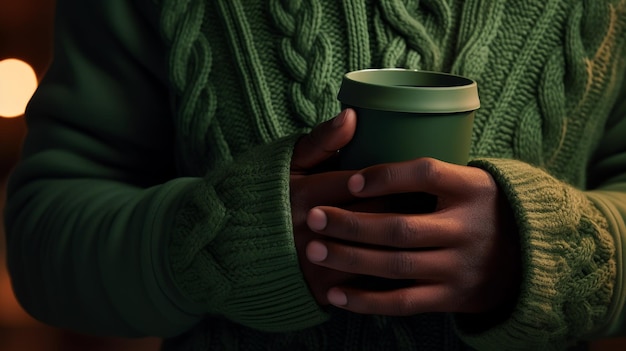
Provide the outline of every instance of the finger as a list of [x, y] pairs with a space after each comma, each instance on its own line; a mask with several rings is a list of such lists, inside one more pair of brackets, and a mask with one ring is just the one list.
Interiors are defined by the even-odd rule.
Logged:
[[335, 287], [330, 289], [327, 294], [328, 301], [334, 306], [357, 313], [373, 315], [402, 316], [409, 316], [422, 313], [454, 311], [456, 304], [454, 300], [442, 285], [436, 284], [422, 284], [394, 290], [373, 291], [356, 289], [346, 286]]
[[489, 176], [469, 167], [452, 164], [430, 158], [422, 158], [405, 162], [384, 164], [373, 166], [359, 172], [349, 179], [348, 184], [349, 189], [356, 195], [365, 197], [378, 196], [388, 194], [412, 192], [424, 192], [440, 196], [451, 195], [463, 195], [470, 188], [476, 187], [481, 182], [490, 182]]
[[314, 240], [307, 245], [306, 254], [309, 261], [318, 265], [338, 271], [349, 273], [367, 275], [383, 278], [394, 279], [413, 279], [435, 281], [440, 281], [454, 275], [456, 266], [454, 257], [450, 255], [448, 250], [442, 249], [404, 251], [388, 250], [377, 247], [368, 247], [358, 246], [345, 242]]
[[314, 174], [299, 178], [292, 179], [290, 186], [291, 198], [292, 204], [305, 206], [307, 211], [312, 207], [324, 204], [337, 204], [348, 203], [357, 199], [353, 194], [349, 192], [345, 184], [350, 176], [355, 172], [351, 171], [337, 171], [335, 172], [329, 172]]
[[329, 303], [327, 299], [327, 292], [330, 287], [346, 283], [356, 279], [356, 276], [352, 276], [345, 273], [336, 271], [308, 263], [308, 267], [305, 263], [301, 268], [305, 276], [308, 275], [315, 278], [308, 280], [308, 286], [317, 301], [322, 305], [328, 305]]
[[335, 154], [338, 150], [346, 145], [351, 140], [355, 130], [356, 124], [356, 115], [353, 109], [345, 109], [336, 117], [317, 126], [309, 133], [303, 136], [295, 145], [291, 166], [292, 170], [306, 170], [314, 167]]
[[456, 246], [462, 240], [460, 236], [464, 231], [464, 225], [460, 218], [434, 214], [410, 215], [400, 215], [385, 213], [364, 213], [347, 211], [336, 207], [319, 206], [310, 210], [307, 215], [307, 224], [311, 230], [327, 237], [365, 244], [408, 249]]

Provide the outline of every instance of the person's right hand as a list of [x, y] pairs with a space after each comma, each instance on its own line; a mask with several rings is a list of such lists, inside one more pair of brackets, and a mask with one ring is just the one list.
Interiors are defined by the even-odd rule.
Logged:
[[291, 163], [290, 192], [292, 217], [295, 243], [301, 269], [309, 287], [317, 302], [322, 305], [328, 305], [327, 292], [329, 288], [343, 284], [357, 276], [353, 274], [333, 270], [313, 264], [306, 257], [305, 248], [308, 242], [320, 236], [309, 229], [306, 222], [307, 214], [311, 208], [321, 205], [341, 206], [357, 199], [348, 191], [347, 182], [354, 171], [339, 171], [317, 172], [336, 157], [337, 151], [346, 145], [351, 139], [354, 133], [356, 125], [356, 116], [354, 110], [348, 109], [341, 112], [337, 117], [321, 124], [300, 139], [295, 145]]

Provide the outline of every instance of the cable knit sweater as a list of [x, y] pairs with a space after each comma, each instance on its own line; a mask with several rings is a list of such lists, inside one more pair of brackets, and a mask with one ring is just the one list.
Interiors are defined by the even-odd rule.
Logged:
[[[22, 161], [11, 176], [6, 213], [8, 261], [16, 294], [29, 313], [49, 324], [100, 334], [162, 336], [167, 350], [363, 350], [426, 349], [537, 350], [563, 349], [580, 339], [624, 333], [626, 222], [626, 0], [502, 0], [343, 0], [229, 0], [95, 1], [62, 0], [58, 2], [54, 62], [27, 110], [29, 130]], [[476, 116], [470, 165], [490, 171], [513, 208], [520, 238], [523, 275], [516, 307], [504, 320], [492, 321], [482, 315], [450, 316], [437, 314], [398, 318], [360, 315], [317, 306], [300, 272], [294, 246], [289, 204], [289, 166], [293, 145], [300, 135], [340, 111], [336, 95], [343, 73], [369, 67], [399, 67], [444, 71], [467, 76], [478, 82], [482, 106]]]

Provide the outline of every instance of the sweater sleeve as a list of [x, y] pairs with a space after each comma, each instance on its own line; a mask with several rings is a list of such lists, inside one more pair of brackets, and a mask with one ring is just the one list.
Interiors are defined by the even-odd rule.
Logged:
[[327, 320], [327, 316], [314, 301], [298, 268], [298, 258], [294, 250], [290, 206], [289, 181], [289, 166], [294, 138], [285, 138], [274, 144], [261, 146], [243, 156], [231, 167], [211, 172], [207, 179], [194, 187], [193, 196], [189, 197], [176, 217], [176, 223], [169, 246], [174, 274], [179, 285], [190, 299], [204, 305], [210, 314], [224, 317], [243, 325], [268, 332], [287, 332], [313, 326]]
[[[325, 317], [314, 302], [298, 269], [289, 214], [288, 167], [295, 136], [261, 147], [202, 178], [176, 178], [175, 173], [173, 127], [165, 72], [164, 51], [159, 34], [132, 1], [119, 0], [91, 1], [60, 0], [57, 4], [54, 62], [29, 105], [26, 117], [29, 130], [21, 161], [12, 174], [8, 188], [6, 214], [8, 264], [17, 298], [25, 309], [36, 318], [52, 325], [96, 334], [130, 336], [152, 335], [166, 337], [180, 334], [212, 313], [258, 328], [287, 330], [318, 322]], [[208, 294], [196, 299], [198, 291]]]
[[621, 94], [606, 127], [605, 133], [589, 166], [587, 189], [578, 189], [557, 180], [543, 170], [515, 160], [489, 159], [474, 160], [471, 165], [488, 170], [500, 185], [514, 210], [520, 235], [523, 267], [523, 279], [517, 304], [509, 319], [498, 325], [479, 333], [470, 332], [469, 326], [478, 321], [464, 318], [458, 323], [463, 339], [478, 349], [490, 349], [497, 345], [507, 345], [507, 349], [516, 350], [539, 349], [543, 350], [562, 349], [571, 341], [626, 334], [625, 313], [626, 291], [626, 274], [626, 137], [626, 83]]

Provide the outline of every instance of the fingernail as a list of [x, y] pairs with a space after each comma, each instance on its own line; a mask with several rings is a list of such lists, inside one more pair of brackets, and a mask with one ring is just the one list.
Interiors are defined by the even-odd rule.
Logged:
[[324, 230], [327, 225], [327, 218], [325, 213], [320, 209], [318, 208], [314, 208], [309, 211], [307, 218], [307, 224], [311, 230], [318, 231]]
[[346, 306], [348, 301], [347, 302], [347, 297], [345, 293], [339, 289], [337, 288], [331, 288], [327, 293], [327, 298], [330, 303], [337, 306]]
[[357, 173], [350, 177], [348, 181], [348, 188], [352, 193], [356, 193], [360, 192], [364, 189], [365, 183], [365, 179], [363, 175], [359, 173]]
[[306, 251], [306, 255], [308, 259], [312, 262], [322, 262], [327, 258], [328, 254], [328, 250], [326, 246], [320, 242], [316, 241], [311, 241], [307, 246]]
[[342, 126], [345, 122], [346, 118], [346, 110], [343, 110], [339, 115], [335, 117], [332, 123], [332, 126], [336, 128], [338, 128]]

